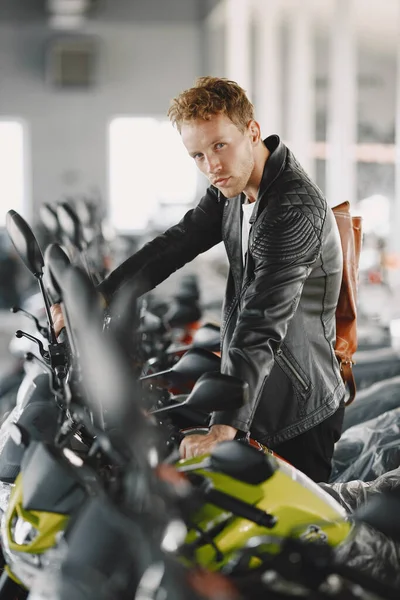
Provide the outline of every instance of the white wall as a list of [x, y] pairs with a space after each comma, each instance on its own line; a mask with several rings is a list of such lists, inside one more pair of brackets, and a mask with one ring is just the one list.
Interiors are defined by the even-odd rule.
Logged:
[[46, 43], [54, 34], [43, 24], [0, 24], [0, 117], [22, 117], [28, 126], [31, 167], [33, 212], [24, 213], [29, 217], [34, 216], [35, 210], [42, 202], [57, 201], [62, 195], [85, 191], [96, 185], [103, 197], [107, 198], [107, 125], [111, 117], [123, 114], [165, 116], [171, 98], [190, 85], [201, 72], [201, 29], [194, 23], [131, 23], [93, 21], [85, 31], [99, 37], [99, 68], [96, 86], [87, 91], [62, 91], [50, 88], [44, 81], [44, 60]]

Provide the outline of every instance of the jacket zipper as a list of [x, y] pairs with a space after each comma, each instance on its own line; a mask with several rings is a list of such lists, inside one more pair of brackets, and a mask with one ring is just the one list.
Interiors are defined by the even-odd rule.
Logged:
[[299, 381], [306, 391], [307, 389], [308, 391], [309, 386], [302, 376], [299, 374], [297, 370], [283, 353], [283, 352], [280, 348], [276, 353], [276, 355], [280, 357], [288, 368], [289, 368], [298, 381]]

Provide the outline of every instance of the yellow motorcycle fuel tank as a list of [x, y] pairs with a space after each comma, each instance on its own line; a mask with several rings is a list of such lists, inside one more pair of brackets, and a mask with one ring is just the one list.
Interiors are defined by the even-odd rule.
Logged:
[[[319, 486], [284, 460], [269, 453], [266, 457], [274, 467], [272, 473], [267, 479], [256, 485], [241, 481], [222, 472], [210, 469], [205, 456], [187, 460], [182, 460], [177, 463], [178, 470], [186, 473], [189, 477], [198, 476], [200, 481], [206, 482], [206, 486], [242, 500], [274, 517], [274, 525], [266, 528], [254, 522], [237, 516], [210, 503], [205, 503], [191, 518], [192, 526], [187, 534], [185, 546], [191, 548], [196, 562], [211, 570], [218, 570], [230, 562], [237, 552], [257, 541], [263, 539], [261, 553], [275, 554], [279, 551], [282, 541], [289, 537], [294, 537], [336, 546], [343, 542], [349, 535], [352, 525], [344, 508], [332, 497]], [[250, 566], [256, 566], [259, 561], [253, 560]]]

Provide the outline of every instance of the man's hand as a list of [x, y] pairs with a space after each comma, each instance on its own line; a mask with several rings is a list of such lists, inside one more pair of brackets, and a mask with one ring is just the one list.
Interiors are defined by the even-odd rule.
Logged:
[[65, 326], [64, 318], [60, 304], [55, 304], [50, 307], [51, 312], [51, 315], [55, 332], [56, 336], [57, 337]]
[[179, 447], [181, 458], [188, 459], [205, 454], [210, 453], [215, 446], [222, 441], [233, 440], [238, 430], [228, 425], [213, 425], [210, 429], [209, 433], [205, 435], [189, 435], [184, 438]]

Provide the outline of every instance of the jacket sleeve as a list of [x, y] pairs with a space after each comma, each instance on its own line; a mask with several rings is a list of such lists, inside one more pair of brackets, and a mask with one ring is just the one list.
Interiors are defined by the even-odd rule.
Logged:
[[227, 353], [222, 359], [222, 372], [233, 375], [247, 382], [250, 390], [250, 402], [238, 410], [214, 413], [211, 424], [227, 424], [245, 432], [249, 431], [262, 392], [263, 386], [273, 367], [275, 354], [286, 335], [289, 324], [298, 306], [304, 284], [320, 251], [320, 237], [313, 224], [306, 215], [296, 208], [289, 207], [276, 210], [273, 215], [268, 209], [258, 229], [250, 250], [254, 264], [254, 278], [250, 283], [242, 298], [242, 309]]
[[155, 287], [183, 265], [192, 260], [199, 254], [211, 248], [222, 240], [221, 224], [224, 202], [219, 200], [216, 188], [210, 186], [198, 205], [193, 209], [187, 212], [180, 222], [145, 245], [114, 270], [104, 281], [99, 284], [97, 289], [109, 302], [114, 293], [124, 285], [134, 281], [139, 295], [143, 294]]

